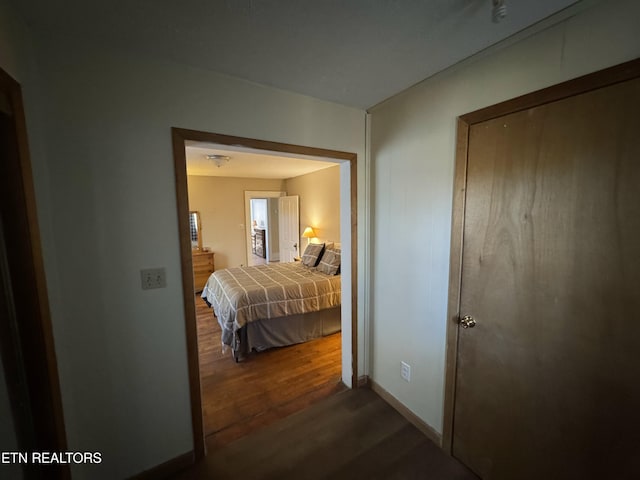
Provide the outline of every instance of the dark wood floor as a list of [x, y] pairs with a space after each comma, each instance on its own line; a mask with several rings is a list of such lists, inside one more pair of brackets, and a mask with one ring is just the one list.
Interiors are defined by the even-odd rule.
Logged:
[[437, 480], [477, 480], [477, 477], [431, 442], [418, 430], [368, 388], [341, 392], [310, 407], [212, 452], [200, 463], [174, 477], [181, 480], [214, 479], [310, 479], [369, 479], [392, 480], [396, 479]]
[[196, 307], [204, 420], [207, 448], [213, 452], [219, 447], [305, 408], [327, 397], [345, 389], [341, 382], [341, 337], [340, 333], [302, 344], [253, 354], [239, 363], [234, 362], [229, 352], [223, 355], [220, 342], [220, 329], [210, 309], [197, 294]]

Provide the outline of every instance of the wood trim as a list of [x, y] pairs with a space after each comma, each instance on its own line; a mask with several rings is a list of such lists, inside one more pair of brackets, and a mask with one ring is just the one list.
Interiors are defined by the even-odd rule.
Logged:
[[456, 365], [458, 344], [458, 325], [461, 290], [463, 243], [465, 215], [465, 195], [467, 179], [467, 161], [470, 127], [475, 124], [549, 103], [640, 77], [640, 58], [577, 78], [460, 116], [458, 120], [456, 143], [451, 246], [447, 325], [446, 368], [445, 373], [445, 394], [443, 420], [443, 448], [448, 454], [452, 452], [454, 422]]
[[196, 313], [194, 301], [194, 286], [191, 243], [188, 220], [189, 208], [186, 163], [185, 138], [180, 130], [173, 128], [172, 133], [172, 139], [175, 173], [180, 251], [181, 268], [184, 303], [184, 311], [186, 322], [186, 334], [189, 376], [191, 411], [195, 461], [202, 459], [206, 453], [204, 434], [200, 379]]
[[[12, 212], [14, 216], [8, 219], [9, 223], [20, 214], [26, 216], [26, 230], [23, 234], [24, 243], [28, 244], [28, 250], [20, 261], [25, 272], [25, 278], [29, 279], [31, 296], [35, 288], [36, 299], [32, 297], [28, 300], [32, 305], [29, 322], [24, 322], [21, 332], [21, 340], [25, 351], [24, 364], [30, 396], [32, 413], [35, 430], [35, 447], [41, 450], [60, 451], [67, 451], [67, 444], [62, 401], [48, 297], [45, 271], [41, 245], [35, 194], [27, 133], [26, 121], [20, 84], [0, 68], [0, 88], [9, 98], [17, 142], [19, 166], [11, 170], [16, 176], [6, 179], [8, 187], [16, 192], [16, 198], [20, 198], [19, 211]], [[68, 465], [59, 465], [49, 471], [52, 478], [70, 479], [70, 470]]]
[[372, 390], [378, 395], [387, 403], [424, 434], [428, 438], [438, 446], [442, 446], [442, 438], [440, 434], [420, 418], [390, 393], [373, 380], [372, 379], [370, 385]]
[[359, 376], [357, 384], [358, 389], [359, 388], [369, 388], [370, 386], [370, 379], [368, 375], [362, 375], [364, 376]]
[[356, 154], [352, 154], [350, 160], [350, 189], [351, 197], [350, 201], [351, 229], [351, 311], [352, 325], [351, 342], [352, 364], [352, 388], [358, 388], [358, 358], [357, 354], [358, 348], [358, 318], [357, 301], [358, 285], [357, 281], [358, 273], [357, 267], [358, 263], [357, 254], [358, 256], [357, 243], [358, 239], [357, 232], [357, 160]]
[[146, 470], [129, 478], [131, 480], [148, 480], [165, 479], [193, 465], [195, 456], [194, 452], [191, 451], [174, 458], [148, 470]]
[[244, 147], [255, 149], [286, 153], [324, 157], [341, 160], [354, 161], [358, 157], [354, 153], [296, 145], [228, 135], [178, 128], [174, 127], [172, 130], [180, 134], [186, 140], [212, 143], [216, 143], [224, 145]]
[[470, 125], [512, 113], [524, 110], [569, 97], [577, 95], [625, 81], [640, 76], [640, 59], [636, 59], [600, 71], [589, 74], [552, 86], [525, 95], [463, 115], [459, 118]]
[[172, 141], [175, 171], [179, 235], [183, 285], [184, 307], [187, 337], [188, 361], [195, 462], [205, 456], [204, 430], [202, 421], [203, 415], [202, 411], [195, 306], [193, 302], [193, 287], [191, 249], [188, 220], [188, 192], [186, 166], [185, 141], [195, 141], [245, 147], [255, 149], [344, 160], [350, 161], [351, 219], [351, 272], [352, 304], [351, 310], [352, 330], [352, 388], [358, 388], [357, 332], [357, 286], [357, 155], [353, 153], [261, 140], [172, 127]]
[[455, 379], [457, 359], [458, 325], [461, 284], [465, 202], [469, 125], [463, 119], [458, 119], [457, 137], [454, 180], [454, 187], [450, 266], [448, 310], [446, 336], [447, 334], [446, 353], [444, 416], [442, 444], [444, 450], [450, 454], [452, 446], [453, 422], [453, 409], [455, 402]]

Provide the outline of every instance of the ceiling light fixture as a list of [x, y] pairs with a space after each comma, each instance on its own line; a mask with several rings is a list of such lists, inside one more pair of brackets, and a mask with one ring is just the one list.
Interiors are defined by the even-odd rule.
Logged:
[[498, 23], [507, 16], [507, 8], [505, 4], [505, 0], [492, 0], [493, 5], [492, 12], [492, 19], [494, 23]]
[[206, 155], [207, 160], [213, 161], [218, 168], [219, 168], [226, 163], [228, 163], [231, 157], [223, 155], [217, 154], [210, 154]]

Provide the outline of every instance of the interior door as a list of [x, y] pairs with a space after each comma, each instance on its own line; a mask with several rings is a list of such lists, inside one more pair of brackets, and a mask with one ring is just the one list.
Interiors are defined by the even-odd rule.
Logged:
[[640, 479], [640, 283], [640, 115], [640, 82], [639, 78], [470, 126], [469, 137], [460, 306], [460, 316], [472, 316], [459, 329], [453, 432], [453, 454], [484, 479]]
[[299, 196], [284, 196], [278, 198], [279, 206], [279, 235], [280, 257], [280, 262], [293, 262], [295, 258], [300, 256], [299, 245], [300, 240], [299, 217]]

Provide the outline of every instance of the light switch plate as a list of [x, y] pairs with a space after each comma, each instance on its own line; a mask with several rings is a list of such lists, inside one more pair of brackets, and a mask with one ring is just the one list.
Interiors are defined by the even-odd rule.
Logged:
[[143, 290], [162, 288], [166, 288], [166, 272], [164, 267], [159, 268], [143, 269], [141, 271], [141, 286]]

